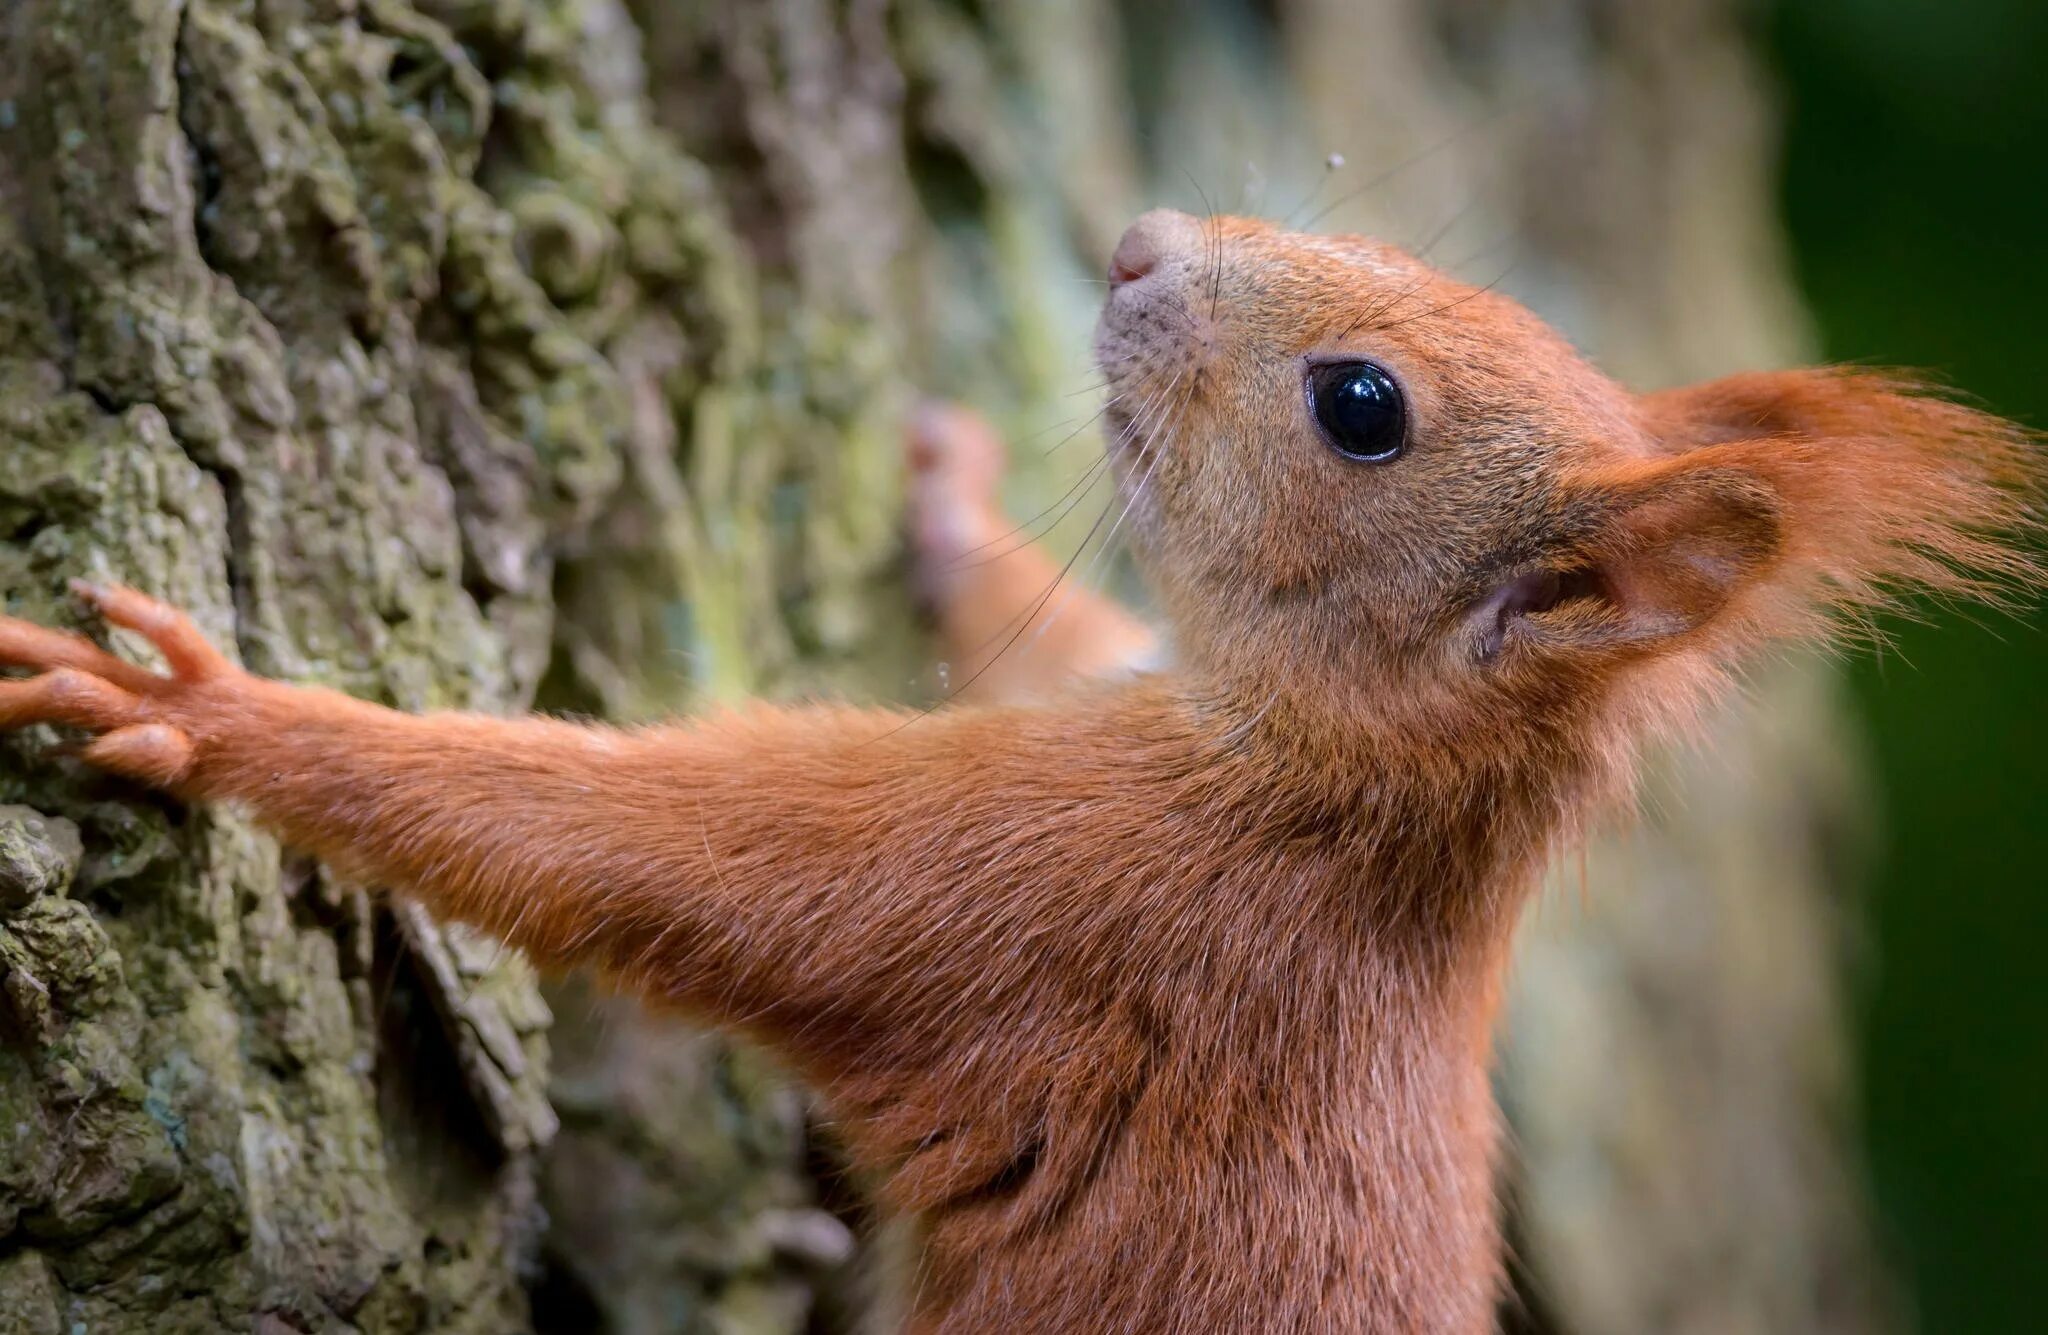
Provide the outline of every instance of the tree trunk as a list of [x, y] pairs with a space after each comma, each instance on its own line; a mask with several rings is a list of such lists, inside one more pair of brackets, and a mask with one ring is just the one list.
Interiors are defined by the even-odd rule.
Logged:
[[[1640, 384], [1789, 358], [1801, 349], [1768, 219], [1769, 118], [1726, 0], [1622, 8], [1585, 0], [1165, 5], [1154, 0], [1016, 5], [779, 0], [745, 6], [545, 0], [15, 0], [0, 21], [0, 585], [13, 613], [61, 620], [67, 576], [125, 579], [179, 600], [252, 668], [411, 707], [560, 708], [630, 720], [743, 693], [929, 696], [942, 675], [922, 658], [896, 564], [897, 423], [915, 385], [972, 398], [1024, 437], [1086, 414], [1085, 333], [1115, 231], [1146, 202], [1252, 210], [1377, 231], [1506, 282]], [[794, 1092], [757, 1056], [567, 982], [543, 994], [520, 958], [335, 881], [224, 811], [189, 812], [95, 777], [32, 737], [0, 756], [0, 1129], [0, 1330], [267, 1331], [790, 1330], [846, 1324], [850, 1199]], [[1582, 1330], [1865, 1329], [1869, 1273], [1835, 1102], [1842, 1082], [1827, 841], [1844, 791], [1825, 672], [1778, 675], [1654, 817], [1587, 859], [1584, 903], [1553, 894], [1523, 956], [1503, 1085], [1524, 1149], [1514, 1192], [1533, 1319]], [[1072, 424], [1019, 449], [1014, 498], [1027, 514], [1061, 495], [1093, 441], [1040, 457]]]

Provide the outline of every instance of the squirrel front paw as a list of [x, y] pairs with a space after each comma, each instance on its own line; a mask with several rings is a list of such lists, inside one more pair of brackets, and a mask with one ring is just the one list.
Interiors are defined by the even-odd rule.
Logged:
[[1005, 450], [993, 427], [979, 415], [961, 407], [935, 403], [924, 406], [911, 422], [905, 447], [909, 474], [908, 508], [915, 577], [925, 598], [941, 605], [960, 565], [978, 553], [992, 557], [1024, 540], [1004, 544], [1003, 538], [1016, 532], [1003, 520], [997, 495]]
[[161, 787], [178, 788], [191, 779], [209, 718], [221, 712], [222, 689], [251, 679], [210, 644], [184, 613], [134, 590], [73, 581], [72, 592], [111, 624], [139, 633], [160, 651], [171, 671], [168, 676], [122, 661], [83, 637], [0, 615], [0, 666], [23, 669], [35, 674], [25, 679], [0, 680], [0, 730], [42, 723], [80, 728], [99, 734], [81, 753], [86, 760], [110, 771]]

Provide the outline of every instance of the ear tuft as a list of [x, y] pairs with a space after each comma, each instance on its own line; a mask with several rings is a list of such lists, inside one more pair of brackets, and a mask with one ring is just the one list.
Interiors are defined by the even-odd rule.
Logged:
[[1910, 379], [1860, 370], [1827, 369], [1739, 375], [1644, 398], [1644, 423], [1672, 457], [1739, 469], [1765, 482], [1784, 502], [1784, 567], [1768, 587], [1759, 634], [1801, 633], [1818, 613], [1868, 611], [1914, 589], [1997, 602], [2044, 584], [2044, 569], [2027, 544], [2042, 533], [2042, 498], [2048, 490], [2048, 461], [2037, 433], [1947, 398]]
[[1718, 657], [1738, 656], [1773, 638], [1829, 633], [1842, 616], [1861, 619], [1914, 590], [2004, 604], [2048, 584], [2048, 571], [2030, 546], [2042, 536], [2048, 460], [2037, 433], [1940, 396], [1910, 380], [1851, 369], [1739, 375], [1643, 398], [1640, 418], [1654, 451], [1569, 480], [1534, 571], [1518, 565], [1475, 605], [1479, 654], [1490, 659], [1513, 641], [1606, 654], [1696, 643]]

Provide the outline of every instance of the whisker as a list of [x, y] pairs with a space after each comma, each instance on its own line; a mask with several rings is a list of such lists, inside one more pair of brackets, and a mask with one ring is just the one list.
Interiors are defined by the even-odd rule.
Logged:
[[1010, 443], [1013, 447], [1029, 443], [1052, 432], [1072, 426], [1079, 420], [1084, 427], [1088, 420], [1070, 416], [1014, 439]]
[[1516, 239], [1517, 233], [1514, 229], [1510, 228], [1476, 250], [1442, 266], [1448, 271], [1457, 271], [1493, 253]]
[[1373, 326], [1377, 332], [1387, 330], [1443, 313], [1489, 292], [1509, 275], [1515, 266], [1512, 261], [1507, 268], [1486, 284], [1438, 306], [1394, 322]]
[[1336, 173], [1347, 164], [1342, 152], [1332, 152], [1324, 159], [1324, 171], [1308, 194], [1287, 211], [1282, 220], [1282, 225], [1291, 229], [1293, 216], [1314, 203]]
[[1096, 411], [1086, 417], [1065, 436], [1041, 453], [1041, 458], [1049, 458], [1052, 454], [1085, 431], [1102, 417], [1122, 399], [1123, 395], [1119, 394], [1106, 399]]
[[1515, 104], [1507, 103], [1467, 122], [1440, 139], [1400, 160], [1357, 187], [1339, 196], [1297, 227], [1291, 221], [1287, 224], [1290, 230], [1307, 231], [1338, 208], [1386, 184], [1395, 177], [1447, 149], [1479, 128], [1500, 120], [1512, 112], [1521, 110]]
[[[1011, 643], [1029, 627], [1031, 622], [1038, 614], [1053, 591], [1057, 589], [1060, 582], [1071, 569], [1074, 562], [1100, 528], [1102, 516], [1098, 516], [1097, 520], [1076, 550], [1074, 557], [1070, 559], [1066, 566], [1048, 589], [1034, 604], [1021, 613], [1006, 619], [988, 639], [973, 647], [965, 656], [968, 661], [972, 661], [980, 656], [985, 649], [1013, 625], [1017, 625], [1017, 632], [1011, 639]], [[1181, 375], [1177, 374], [1166, 390], [1151, 398], [1134, 414], [1131, 424], [1118, 434], [1121, 439], [1127, 442], [1135, 437], [1142, 424], [1146, 425], [1156, 420], [1158, 411], [1163, 405], [1165, 398], [1181, 380]], [[1106, 450], [1103, 458], [1090, 470], [1093, 474], [1099, 469], [1107, 469], [1110, 456]], [[974, 675], [978, 676], [989, 667], [1006, 652], [1009, 646], [1000, 651]], [[1067, 506], [1066, 511], [1061, 514], [1061, 521], [1078, 503], [1078, 497], [1075, 502]], [[964, 690], [973, 681], [971, 676], [959, 689]], [[1021, 625], [1017, 624], [1019, 614], [1024, 618]], [[949, 696], [959, 694], [955, 690]], [[999, 559], [999, 557], [992, 557], [987, 560]], [[1188, 387], [1192, 391], [1193, 381]], [[1000, 555], [1009, 555], [1008, 551]], [[1104, 515], [1108, 512], [1106, 505]]]
[[1426, 273], [1389, 298], [1374, 305], [1348, 326], [1337, 336], [1340, 341], [1358, 329], [1372, 322], [1436, 280], [1436, 274]]
[[1465, 203], [1455, 210], [1446, 221], [1435, 230], [1419, 249], [1413, 252], [1417, 258], [1426, 260], [1431, 253], [1477, 205], [1481, 196], [1476, 189], [1468, 197]]
[[1217, 216], [1213, 204], [1199, 183], [1187, 169], [1183, 168], [1183, 172], [1201, 200], [1205, 211], [1204, 246], [1203, 250], [1205, 262], [1209, 259], [1213, 242], [1214, 254], [1212, 269], [1209, 315], [1212, 322], [1215, 316], [1217, 290], [1220, 285], [1222, 250], [1220, 229], [1214, 226]]
[[1024, 613], [1022, 622], [1001, 649], [957, 687], [933, 704], [917, 712], [893, 728], [887, 730], [863, 745], [888, 739], [921, 719], [929, 717], [944, 705], [956, 699], [985, 675], [1019, 639], [1065, 580], [1082, 553], [1096, 534], [1114, 503], [1106, 504], [1080, 545], [1054, 578], [1045, 591]]
[[[1146, 488], [1164, 456], [1164, 448], [1156, 440], [1147, 467], [1079, 581], [1069, 587], [1059, 603], [1039, 626], [1025, 652], [1029, 653], [1043, 637], [1078, 590], [1089, 585], [1106, 556], [1110, 552], [1125, 521], [1142, 500]], [[1190, 378], [1181, 396], [1169, 412], [1164, 410], [1165, 402], [1183, 378], [1178, 375], [1148, 408], [1153, 410], [1147, 413], [1146, 433], [1150, 435], [1158, 422], [1181, 411], [1192, 397], [1196, 381]]]
[[[999, 536], [963, 553], [944, 568], [949, 571], [974, 569], [1007, 558], [1058, 528], [1108, 469], [1107, 453], [1089, 465], [1080, 478], [1059, 499], [1030, 519]], [[974, 560], [967, 559], [987, 548], [1023, 534], [1015, 545]], [[1033, 527], [1056, 509], [1059, 515], [1041, 529]]]
[[[962, 553], [947, 569], [960, 568], [959, 563], [987, 548], [1015, 536], [1044, 518], [1085, 485], [1106, 459], [1098, 460], [1061, 496], [1044, 509], [1006, 532]], [[1060, 444], [1072, 439], [1101, 417], [1123, 396], [1117, 396], [1107, 401], [1064, 438]], [[1045, 452], [1045, 458], [1061, 446], [1057, 445]]]
[[[1156, 437], [1148, 443], [1151, 450], [1151, 461], [1145, 465], [1145, 473], [1139, 479], [1139, 485], [1130, 490], [1130, 496], [1124, 500], [1124, 505], [1114, 524], [1110, 524], [1110, 532], [1102, 539], [1102, 543], [1075, 584], [1071, 584], [1051, 614], [1038, 623], [1038, 633], [1032, 636], [1032, 643], [1026, 646], [1026, 654], [1030, 652], [1053, 626], [1054, 622], [1079, 590], [1091, 585], [1097, 572], [1116, 543], [1116, 535], [1132, 512], [1145, 500], [1145, 489], [1159, 469], [1159, 461], [1165, 457], [1165, 449]], [[1186, 398], [1194, 392], [1194, 386], [1191, 382], [1188, 386], [1188, 395], [1184, 395], [1184, 400], [1176, 406], [1176, 413], [1186, 404]]]
[[1216, 318], [1217, 306], [1219, 302], [1223, 263], [1225, 251], [1223, 232], [1220, 224], [1212, 213], [1207, 229], [1213, 242], [1213, 256], [1209, 300], [1209, 319], [1213, 323]]

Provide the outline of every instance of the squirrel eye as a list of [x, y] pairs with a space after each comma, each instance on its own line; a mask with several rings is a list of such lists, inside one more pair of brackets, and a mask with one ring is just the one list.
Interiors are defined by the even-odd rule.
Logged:
[[1311, 409], [1329, 445], [1348, 459], [1378, 463], [1389, 462], [1401, 453], [1406, 440], [1406, 413], [1401, 389], [1386, 371], [1370, 362], [1344, 362], [1313, 367], [1306, 382]]

